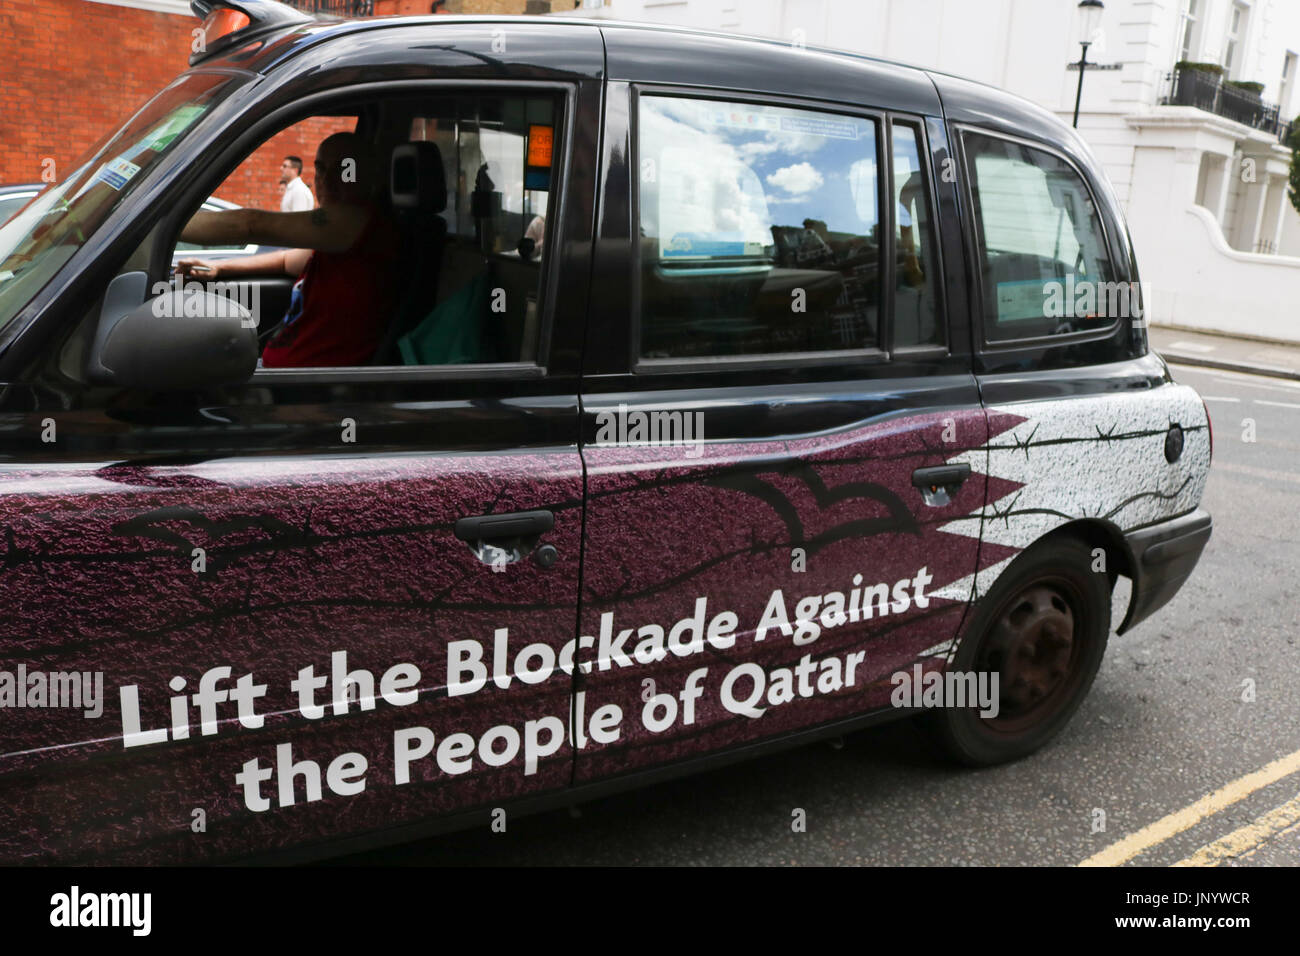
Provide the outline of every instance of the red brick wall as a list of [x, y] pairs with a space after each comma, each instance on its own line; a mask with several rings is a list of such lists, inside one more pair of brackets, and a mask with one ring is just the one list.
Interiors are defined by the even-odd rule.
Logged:
[[[71, 171], [75, 161], [104, 135], [118, 126], [187, 66], [192, 30], [199, 24], [196, 18], [78, 0], [0, 0], [0, 184], [40, 182], [48, 159], [53, 159], [56, 179]], [[287, 154], [304, 158], [304, 179], [314, 189], [312, 162], [317, 144], [329, 133], [350, 127], [335, 117], [307, 120], [273, 138], [240, 166], [214, 194], [241, 205], [278, 208], [279, 162]], [[527, 0], [449, 0], [448, 7], [458, 12], [522, 12]], [[377, 0], [376, 13], [427, 13], [431, 0]]]
[[280, 195], [278, 189], [281, 160], [288, 155], [298, 155], [304, 162], [302, 177], [315, 194], [313, 162], [317, 145], [327, 136], [336, 131], [352, 130], [356, 122], [337, 117], [319, 117], [305, 120], [275, 135], [251, 155], [215, 190], [214, 195], [242, 206], [272, 209], [279, 209]]
[[[112, 131], [188, 65], [189, 45], [197, 19], [81, 0], [5, 0], [0, 5], [0, 184], [41, 182], [46, 159], [53, 159], [56, 179], [72, 171], [76, 160], [105, 134]], [[317, 143], [329, 133], [346, 127], [339, 119], [308, 120], [276, 136], [241, 165], [215, 194], [238, 204], [278, 208], [279, 163], [285, 154], [296, 154], [304, 158], [306, 183], [313, 186], [311, 165]]]
[[405, 15], [429, 15], [432, 5], [431, 0], [376, 0], [374, 9], [376, 16]]
[[45, 158], [53, 158], [57, 177], [72, 170], [72, 163], [104, 134], [133, 112], [186, 66], [194, 19], [78, 0], [6, 0], [0, 4], [0, 184], [40, 181]]

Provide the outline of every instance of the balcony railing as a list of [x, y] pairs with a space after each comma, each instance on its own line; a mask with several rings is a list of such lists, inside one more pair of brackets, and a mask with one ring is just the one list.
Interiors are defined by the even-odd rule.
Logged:
[[1279, 106], [1262, 101], [1258, 95], [1225, 83], [1220, 75], [1203, 70], [1175, 66], [1169, 96], [1165, 99], [1166, 104], [1189, 106], [1207, 111], [1245, 125], [1276, 135], [1285, 144], [1290, 136], [1291, 124], [1279, 118]]
[[374, 0], [281, 0], [290, 6], [311, 13], [319, 13], [341, 17], [361, 17], [374, 15]]

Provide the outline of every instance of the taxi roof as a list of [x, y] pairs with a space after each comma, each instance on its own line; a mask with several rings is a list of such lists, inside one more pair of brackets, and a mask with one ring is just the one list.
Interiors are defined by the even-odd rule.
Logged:
[[[294, 16], [277, 30], [261, 30], [245, 44], [238, 44], [202, 62], [267, 74], [324, 43], [359, 40], [393, 49], [409, 41], [408, 30], [439, 30], [478, 25], [599, 31], [609, 54], [609, 79], [648, 83], [664, 82], [873, 104], [1033, 135], [1073, 152], [1090, 153], [1080, 137], [1055, 114], [1033, 102], [990, 85], [951, 74], [864, 53], [819, 46], [797, 47], [783, 40], [665, 24], [579, 17], [488, 14], [342, 18], [309, 15], [271, 0], [195, 0], [206, 9], [228, 2], [237, 7], [277, 8]], [[871, 89], [871, 96], [863, 98], [862, 89]]]

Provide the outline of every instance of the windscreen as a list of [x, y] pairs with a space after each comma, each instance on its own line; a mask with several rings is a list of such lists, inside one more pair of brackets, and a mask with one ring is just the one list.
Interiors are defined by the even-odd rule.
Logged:
[[103, 223], [152, 167], [176, 147], [203, 115], [233, 83], [228, 75], [196, 73], [182, 76], [159, 93], [129, 121], [90, 150], [63, 181], [48, 186], [0, 228], [0, 328], [9, 323], [36, 295]]

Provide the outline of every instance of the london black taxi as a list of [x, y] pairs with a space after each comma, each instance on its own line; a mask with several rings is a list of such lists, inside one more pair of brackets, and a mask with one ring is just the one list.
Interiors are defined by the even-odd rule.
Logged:
[[[970, 81], [860, 57], [693, 32], [547, 18], [420, 18], [322, 22], [268, 0], [195, 0], [203, 28], [191, 65], [92, 155], [0, 229], [0, 549], [0, 858], [7, 862], [189, 862], [307, 858], [557, 805], [904, 715], [918, 715], [958, 761], [986, 765], [1028, 755], [1060, 732], [1089, 690], [1111, 631], [1111, 590], [1120, 575], [1133, 583], [1121, 634], [1166, 603], [1194, 568], [1212, 525], [1199, 506], [1212, 452], [1206, 408], [1148, 348], [1135, 255], [1112, 190], [1079, 137], [1042, 109]], [[223, 180], [272, 135], [313, 134], [320, 209], [307, 213], [199, 210]], [[173, 259], [177, 242], [285, 247], [248, 260]]]

